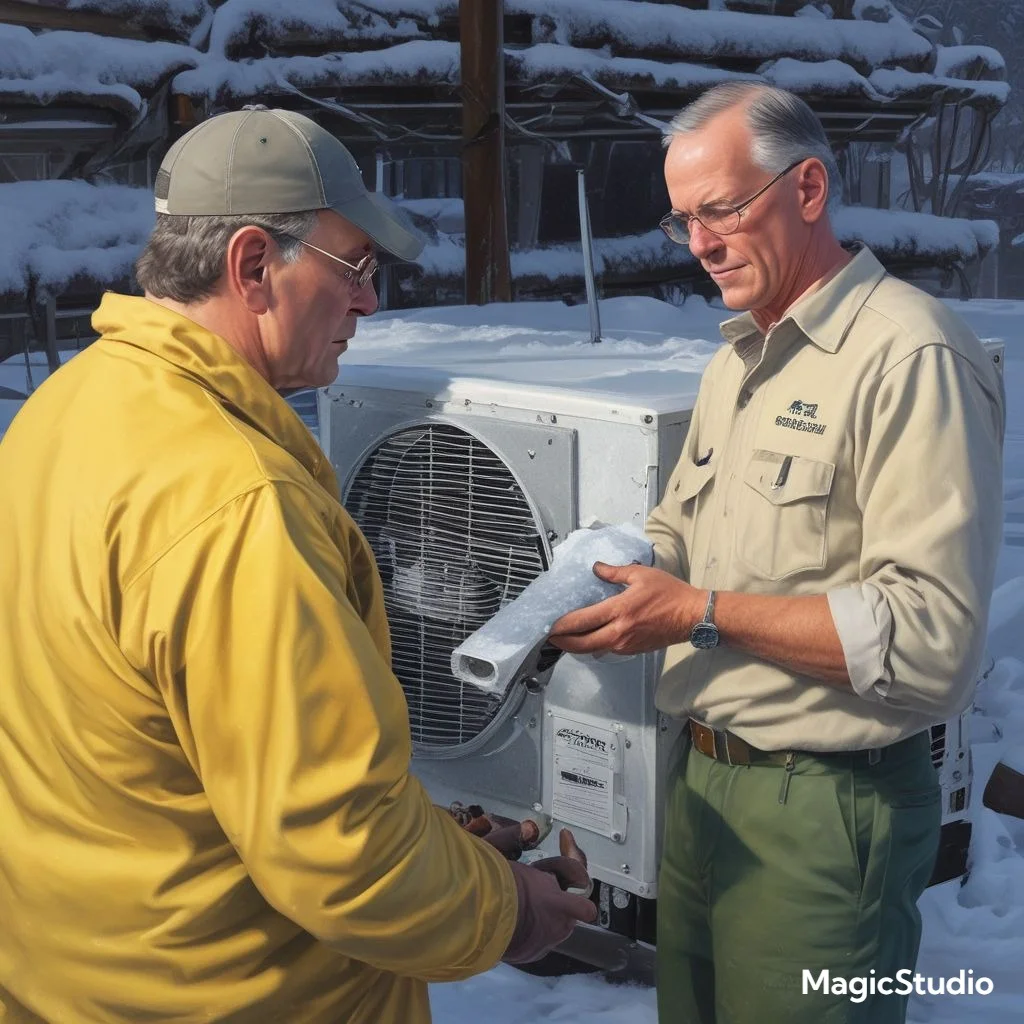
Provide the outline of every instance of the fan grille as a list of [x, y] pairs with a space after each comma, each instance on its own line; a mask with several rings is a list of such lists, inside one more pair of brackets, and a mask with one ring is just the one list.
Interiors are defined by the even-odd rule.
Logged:
[[503, 702], [452, 676], [450, 665], [451, 651], [514, 598], [545, 568], [543, 541], [529, 504], [506, 464], [482, 442], [461, 429], [445, 424], [430, 424], [401, 430], [378, 445], [360, 466], [347, 495], [346, 506], [372, 546], [382, 578], [392, 641], [392, 667], [407, 696], [413, 741], [420, 752], [456, 748], [473, 740], [495, 719]]

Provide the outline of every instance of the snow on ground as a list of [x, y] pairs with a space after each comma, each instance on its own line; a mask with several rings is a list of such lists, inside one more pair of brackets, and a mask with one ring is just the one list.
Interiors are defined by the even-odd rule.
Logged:
[[[913, 1024], [1007, 1024], [1024, 1016], [1024, 822], [986, 810], [980, 799], [993, 765], [1002, 759], [1024, 771], [1024, 346], [1017, 340], [1024, 328], [1024, 301], [979, 300], [950, 303], [984, 340], [1005, 340], [1008, 405], [1005, 472], [1005, 532], [992, 609], [989, 649], [996, 666], [979, 689], [971, 722], [974, 760], [972, 870], [964, 886], [955, 881], [928, 889], [921, 901], [924, 929], [918, 973], [938, 979], [969, 970], [994, 982], [994, 993], [986, 997], [914, 997], [908, 1019]], [[590, 344], [587, 307], [548, 303], [524, 303], [480, 309], [453, 307], [383, 313], [363, 323], [342, 361], [341, 382], [348, 367], [371, 363], [428, 365], [476, 375], [636, 394], [690, 388], [717, 344], [716, 324], [727, 314], [720, 308], [692, 298], [682, 309], [648, 299], [626, 298], [605, 301], [601, 308], [605, 342]], [[486, 974], [461, 983], [431, 986], [435, 1024], [537, 1024], [656, 1024], [654, 991], [608, 984], [593, 976], [538, 979], [503, 965]], [[17, 357], [0, 366], [0, 434], [16, 402], [4, 398], [3, 387], [27, 391], [24, 361]], [[34, 384], [45, 378], [45, 360], [33, 353]]]

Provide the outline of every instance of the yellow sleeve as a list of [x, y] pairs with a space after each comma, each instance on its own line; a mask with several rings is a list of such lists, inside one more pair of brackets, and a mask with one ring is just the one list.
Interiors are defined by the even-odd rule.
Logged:
[[122, 630], [131, 656], [162, 691], [183, 747], [199, 775], [213, 811], [260, 892], [273, 907], [338, 952], [386, 971], [431, 981], [461, 979], [492, 967], [507, 947], [517, 916], [513, 874], [500, 856], [433, 806], [420, 782], [409, 773], [411, 742], [404, 693], [352, 604], [350, 570], [342, 550], [299, 486], [267, 483], [233, 500], [183, 537], [125, 590]]

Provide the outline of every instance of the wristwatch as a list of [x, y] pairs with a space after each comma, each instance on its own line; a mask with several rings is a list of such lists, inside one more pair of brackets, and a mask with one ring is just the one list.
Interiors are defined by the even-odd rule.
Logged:
[[709, 650], [718, 646], [720, 641], [719, 631], [713, 620], [716, 591], [710, 590], [708, 596], [708, 600], [702, 620], [695, 624], [691, 631], [690, 642], [695, 648], [702, 650]]

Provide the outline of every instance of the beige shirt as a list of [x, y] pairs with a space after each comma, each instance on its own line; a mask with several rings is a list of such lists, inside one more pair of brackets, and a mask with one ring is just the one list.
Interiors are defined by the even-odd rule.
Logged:
[[982, 654], [1002, 523], [1002, 450], [1004, 403], [1002, 379], [972, 330], [943, 303], [887, 274], [871, 252], [863, 248], [847, 266], [762, 335], [749, 313], [725, 322], [720, 329], [727, 342], [706, 369], [684, 450], [646, 529], [655, 546], [656, 564], [701, 588], [790, 596], [827, 594], [853, 686], [838, 689], [726, 647], [699, 652], [687, 642], [669, 647], [657, 693], [658, 708], [674, 716], [692, 715], [764, 749], [842, 750], [887, 745], [952, 716], [969, 703]]

